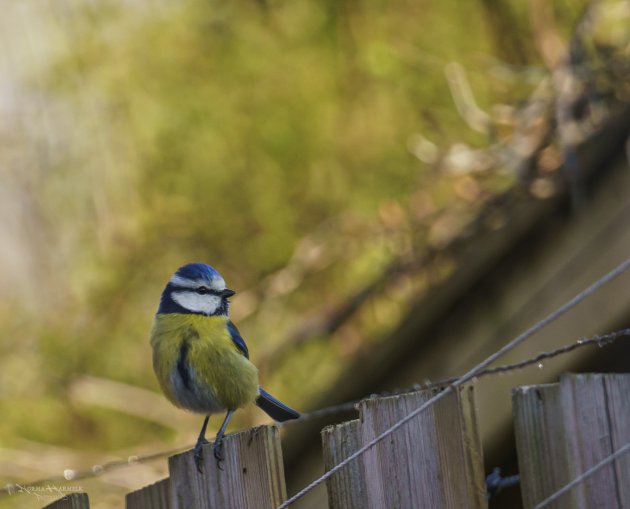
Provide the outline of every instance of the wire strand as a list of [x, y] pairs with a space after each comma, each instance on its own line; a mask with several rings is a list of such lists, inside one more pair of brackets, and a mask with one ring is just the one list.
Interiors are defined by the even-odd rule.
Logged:
[[[596, 345], [602, 347], [622, 338], [630, 338], [630, 328], [582, 339], [549, 352], [543, 352], [531, 358], [515, 363], [485, 369], [477, 375], [477, 378], [500, 373], [508, 373], [540, 362], [575, 350], [579, 348]], [[189, 448], [183, 447], [140, 456], [133, 455], [124, 460], [118, 460], [101, 464], [95, 464], [90, 468], [82, 471], [68, 470], [65, 476], [55, 476], [30, 482], [24, 486], [33, 486], [51, 483], [84, 479], [98, 476], [106, 472], [149, 462], [183, 452]], [[304, 414], [298, 419], [275, 424], [280, 427], [303, 423], [315, 419], [344, 411], [355, 410], [358, 403], [367, 398], [392, 396], [419, 390], [424, 390], [444, 387], [457, 379], [457, 376], [432, 382], [416, 383], [411, 387], [373, 394], [360, 399], [333, 406], [323, 408]], [[0, 497], [12, 493], [12, 490], [17, 489], [17, 484], [9, 484], [0, 490]]]
[[[540, 363], [544, 360], [548, 360], [584, 347], [596, 345], [602, 347], [622, 338], [630, 338], [630, 328], [620, 330], [607, 334], [578, 339], [577, 341], [547, 352], [542, 352], [533, 357], [515, 363], [486, 368], [475, 376], [479, 378], [491, 375], [506, 373]], [[417, 383], [410, 387], [381, 392], [350, 401], [304, 413], [298, 419], [278, 423], [279, 428], [302, 423], [318, 418], [346, 411], [354, 410], [357, 404], [368, 397], [382, 397], [398, 395], [410, 392], [444, 387], [456, 381], [459, 377], [451, 377], [434, 381]]]
[[361, 456], [391, 434], [428, 408], [454, 391], [458, 387], [472, 379], [496, 360], [542, 329], [550, 323], [557, 319], [600, 288], [620, 275], [630, 267], [630, 257], [615, 268], [584, 290], [521, 334], [514, 338], [501, 348], [476, 365], [463, 375], [409, 414], [326, 472], [280, 505], [276, 509], [285, 509], [351, 462]]
[[630, 451], [630, 442], [619, 449], [598, 463], [591, 467], [568, 483], [551, 495], [535, 506], [534, 509], [541, 509], [565, 494], [602, 468], [624, 454]]
[[[516, 363], [492, 367], [487, 367], [492, 361], [486, 362], [490, 357], [461, 377], [453, 377], [432, 382], [418, 383], [409, 388], [375, 394], [370, 397], [395, 395], [417, 390], [447, 387], [451, 391], [461, 379], [460, 385], [471, 379], [520, 369], [560, 355], [565, 354], [580, 348], [593, 345], [604, 346], [624, 337], [630, 337], [630, 328], [606, 334], [583, 338], [554, 350], [540, 353], [535, 356]], [[29, 486], [83, 479], [97, 476], [109, 471], [157, 460], [182, 452], [188, 448], [179, 448], [159, 452], [144, 456], [130, 456], [125, 460], [118, 460], [107, 463], [94, 465], [90, 468], [82, 471], [68, 470], [64, 476], [55, 476], [30, 482], [21, 486]], [[602, 286], [630, 268], [630, 258], [554, 312], [515, 339], [492, 356], [493, 360], [498, 358], [497, 353], [504, 352], [506, 347], [517, 341], [521, 342], [570, 309]], [[361, 399], [323, 408], [304, 414], [296, 421], [287, 421], [283, 426], [304, 422], [343, 411], [354, 410]], [[278, 509], [286, 507], [332, 475], [355, 458], [354, 455], [344, 460], [344, 465], [337, 465], [333, 474], [327, 475], [314, 486], [309, 485], [284, 503]], [[433, 400], [428, 400], [424, 405], [405, 418], [400, 426], [393, 427], [383, 433], [391, 433], [410, 420], [431, 404]], [[18, 484], [8, 484], [0, 490], [0, 497], [11, 494]], [[481, 365], [485, 366], [479, 372], [463, 380], [467, 376]], [[381, 438], [376, 437], [380, 442], [386, 435]]]
[[[622, 338], [630, 338], [630, 328], [620, 330], [607, 334], [578, 339], [574, 342], [548, 352], [543, 352], [531, 358], [516, 363], [503, 365], [485, 369], [477, 375], [477, 378], [500, 373], [508, 373], [569, 352], [584, 347], [596, 345], [602, 347]], [[101, 464], [96, 464], [86, 470], [78, 471], [69, 469], [64, 476], [55, 476], [30, 482], [24, 486], [35, 486], [58, 482], [79, 480], [98, 476], [106, 472], [145, 463], [186, 451], [188, 447], [175, 448], [143, 456], [131, 455], [125, 460], [117, 460]], [[410, 387], [391, 391], [386, 391], [370, 395], [363, 398], [324, 408], [302, 414], [300, 418], [282, 423], [275, 423], [279, 427], [288, 426], [298, 424], [344, 411], [356, 410], [356, 405], [361, 401], [368, 398], [393, 396], [410, 392], [444, 387], [456, 380], [457, 376], [431, 382], [417, 383]], [[17, 488], [17, 484], [9, 484], [0, 490], [0, 497], [11, 493]]]

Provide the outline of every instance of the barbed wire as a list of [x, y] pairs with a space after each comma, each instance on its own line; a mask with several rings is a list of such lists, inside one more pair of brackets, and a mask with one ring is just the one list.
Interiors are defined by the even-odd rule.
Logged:
[[[508, 364], [487, 368], [479, 373], [475, 378], [480, 378], [490, 375], [506, 373], [524, 368], [534, 364], [539, 365], [544, 361], [573, 351], [583, 347], [596, 345], [602, 347], [622, 338], [630, 338], [630, 327], [607, 334], [581, 338], [574, 342], [547, 352], [542, 352], [533, 357], [512, 364]], [[456, 381], [459, 377], [452, 377], [443, 379], [418, 383], [406, 388], [398, 389], [371, 394], [362, 398], [319, 409], [314, 411], [302, 414], [298, 419], [277, 424], [281, 427], [290, 426], [341, 412], [354, 410], [359, 402], [367, 398], [393, 396], [415, 391], [443, 388]]]
[[596, 464], [591, 467], [581, 474], [577, 476], [568, 483], [538, 504], [533, 509], [541, 509], [547, 506], [552, 502], [556, 500], [561, 496], [565, 494], [605, 466], [614, 461], [614, 460], [630, 451], [630, 442], [629, 442]]
[[278, 509], [285, 509], [337, 472], [375, 446], [380, 442], [430, 407], [451, 393], [458, 387], [472, 379], [496, 360], [535, 334], [567, 312], [603, 286], [625, 272], [630, 266], [630, 257], [601, 278], [521, 334], [516, 337], [475, 366], [455, 381], [429, 399], [419, 407], [400, 420], [343, 460], [278, 506]]
[[[66, 469], [63, 475], [55, 476], [31, 482], [24, 485], [17, 483], [9, 484], [0, 490], [0, 496], [15, 493], [28, 486], [37, 486], [66, 481], [72, 481], [95, 477], [99, 476], [107, 472], [146, 463], [174, 455], [186, 451], [190, 447], [182, 447], [145, 455], [132, 455], [125, 459], [94, 465], [88, 469], [82, 470]], [[630, 327], [607, 334], [583, 338], [548, 352], [542, 352], [531, 358], [515, 363], [488, 368], [479, 373], [476, 378], [518, 370], [573, 351], [580, 348], [596, 345], [602, 347], [621, 339], [630, 339]], [[417, 383], [407, 388], [370, 394], [366, 397], [302, 414], [300, 418], [282, 423], [277, 423], [278, 428], [302, 423], [346, 411], [356, 410], [356, 405], [361, 401], [368, 398], [394, 396], [414, 391], [444, 388], [458, 379], [457, 376], [430, 382]]]
[[[583, 347], [595, 345], [602, 347], [622, 338], [630, 338], [630, 328], [620, 330], [607, 334], [583, 338], [554, 350], [540, 353], [533, 357], [515, 363], [491, 367], [487, 367], [504, 353], [540, 330], [552, 321], [558, 318], [598, 289], [630, 268], [630, 258], [532, 327], [514, 339], [462, 376], [415, 384], [409, 388], [373, 394], [367, 397], [381, 397], [395, 395], [413, 391], [439, 388], [444, 389], [417, 409], [369, 443], [282, 504], [278, 509], [284, 509], [360, 455], [457, 387], [471, 380], [486, 376], [514, 371], [573, 351]], [[29, 487], [96, 477], [104, 473], [153, 461], [186, 451], [188, 446], [145, 455], [131, 455], [125, 460], [118, 460], [101, 464], [95, 464], [91, 468], [83, 470], [65, 469], [63, 475], [53, 476], [24, 484], [12, 483], [0, 489], [0, 497], [10, 495]], [[298, 420], [284, 422], [282, 426], [302, 423], [344, 411], [353, 411], [362, 398], [337, 405], [327, 407], [303, 414]]]

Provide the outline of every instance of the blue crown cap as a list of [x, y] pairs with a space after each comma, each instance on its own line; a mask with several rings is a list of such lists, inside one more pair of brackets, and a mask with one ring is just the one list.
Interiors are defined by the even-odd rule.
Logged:
[[218, 277], [222, 277], [216, 269], [204, 263], [190, 263], [181, 267], [177, 270], [176, 275], [187, 279], [196, 280], [211, 280]]
[[[157, 312], [158, 314], [177, 313], [192, 313], [174, 301], [171, 294], [176, 290], [181, 289], [179, 285], [183, 284], [185, 288], [190, 288], [189, 281], [202, 284], [206, 283], [210, 286], [216, 285], [217, 280], [223, 280], [219, 272], [209, 265], [202, 263], [190, 263], [179, 268], [163, 290], [160, 300], [160, 304]], [[177, 278], [183, 280], [178, 282]]]

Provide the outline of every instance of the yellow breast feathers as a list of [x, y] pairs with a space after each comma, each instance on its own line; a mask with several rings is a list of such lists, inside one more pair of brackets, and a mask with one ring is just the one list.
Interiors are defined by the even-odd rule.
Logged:
[[232, 339], [228, 326], [228, 319], [224, 316], [207, 316], [196, 314], [169, 313], [156, 315], [151, 335], [151, 342], [153, 349], [153, 366], [160, 384], [167, 397], [177, 406], [201, 413], [213, 413], [228, 409], [235, 409], [255, 401], [258, 395], [258, 375], [256, 367], [246, 358]]

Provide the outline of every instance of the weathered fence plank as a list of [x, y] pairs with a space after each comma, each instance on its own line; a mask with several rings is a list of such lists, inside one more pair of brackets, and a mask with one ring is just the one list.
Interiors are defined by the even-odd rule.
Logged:
[[274, 426], [259, 426], [239, 433], [225, 436], [223, 447], [224, 460], [221, 465], [223, 470], [218, 469], [212, 451], [212, 444], [204, 446], [203, 475], [197, 471], [192, 451], [173, 456], [169, 460], [169, 468], [171, 483], [171, 509], [212, 509], [216, 508], [235, 509], [256, 509], [275, 508], [286, 499], [283, 461], [278, 429]]
[[[327, 482], [329, 509], [363, 509], [367, 506], [366, 498], [365, 477], [363, 469], [359, 461], [355, 461], [332, 476]], [[359, 433], [360, 429], [360, 423], [357, 419], [340, 424], [326, 427], [322, 431], [322, 436], [325, 470], [327, 471], [352, 454], [360, 447]]]
[[[630, 441], [630, 377], [627, 375], [606, 375], [604, 380], [606, 393], [609, 403], [607, 407], [609, 411], [610, 418], [611, 443], [613, 450], [618, 450]], [[615, 476], [618, 481], [619, 489], [619, 500], [621, 507], [630, 508], [630, 456], [626, 454], [614, 462]]]
[[[357, 464], [354, 471], [348, 470], [336, 482], [328, 483], [328, 489], [334, 494], [339, 494], [339, 483], [353, 486], [348, 498], [355, 501], [362, 492], [354, 487], [363, 484], [365, 496], [359, 499], [360, 507], [376, 508], [389, 507], [404, 508], [458, 509], [486, 507], [482, 454], [475, 416], [472, 387], [468, 386], [457, 390], [418, 416], [356, 460]], [[335, 464], [362, 445], [367, 443], [407, 415], [434, 395], [436, 391], [421, 391], [391, 397], [367, 399], [359, 404], [360, 424], [337, 430], [341, 440], [327, 440], [328, 447], [338, 447], [346, 439], [348, 451], [326, 452], [325, 457], [338, 459]], [[341, 508], [345, 499], [342, 494], [339, 505], [331, 505], [331, 509]], [[354, 431], [357, 435], [356, 442], [346, 436]]]
[[166, 478], [155, 483], [130, 493], [126, 495], [125, 499], [126, 509], [171, 509], [171, 490], [170, 479]]
[[[516, 390], [513, 398], [516, 436], [524, 504], [526, 508], [532, 507], [549, 496], [555, 491], [630, 441], [630, 375], [607, 375], [588, 374], [584, 375], [568, 375], [561, 377], [559, 384], [521, 388]], [[605, 507], [630, 508], [630, 458], [621, 458], [591, 476], [558, 501], [552, 507], [574, 507], [578, 508]]]
[[[570, 474], [563, 436], [562, 423], [562, 410], [560, 402], [560, 389], [558, 384], [544, 384], [546, 385], [528, 386], [517, 388], [513, 394], [513, 405], [516, 441], [523, 502], [526, 508], [534, 506], [565, 484]], [[555, 502], [549, 505], [550, 509], [566, 508], [570, 506], [570, 495], [566, 494]]]
[[67, 495], [60, 499], [44, 507], [43, 509], [89, 509], [89, 501], [87, 493], [73, 493]]

